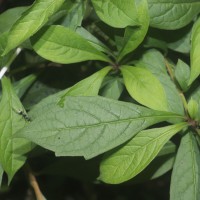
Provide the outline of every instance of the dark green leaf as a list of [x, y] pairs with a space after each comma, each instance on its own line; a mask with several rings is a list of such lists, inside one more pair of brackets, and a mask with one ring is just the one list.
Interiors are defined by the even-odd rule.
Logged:
[[169, 1], [163, 0], [156, 0], [158, 1], [152, 0], [148, 0], [150, 17], [150, 25], [157, 28], [164, 29], [172, 30], [174, 29], [178, 29], [186, 25], [191, 22], [194, 18], [200, 11], [200, 4], [199, 0], [167, 0]]
[[197, 142], [192, 132], [188, 132], [182, 139], [181, 142], [176, 158], [172, 174], [170, 190], [170, 200], [199, 200], [200, 198], [200, 191], [199, 187], [200, 177], [200, 155], [199, 148], [197, 144]]
[[51, 103], [50, 105], [46, 104], [37, 112], [38, 114], [34, 120], [28, 126], [18, 133], [18, 137], [22, 137], [28, 139], [41, 146], [55, 152], [57, 156], [83, 156], [87, 159], [94, 157], [115, 147], [125, 142], [140, 131], [153, 124], [173, 118], [178, 118], [182, 119], [183, 117], [175, 114], [151, 110], [140, 106], [129, 103], [121, 102], [100, 97], [65, 97], [62, 102], [62, 106], [60, 106], [58, 102]]
[[192, 45], [190, 54], [191, 64], [191, 71], [190, 76], [189, 85], [199, 76], [200, 72], [200, 56], [199, 58], [200, 52], [200, 17], [193, 27], [192, 33], [192, 37], [191, 39]]

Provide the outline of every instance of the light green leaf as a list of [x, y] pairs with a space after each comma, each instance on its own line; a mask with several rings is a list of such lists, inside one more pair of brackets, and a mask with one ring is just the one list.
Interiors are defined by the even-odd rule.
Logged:
[[186, 25], [191, 22], [194, 18], [200, 11], [200, 4], [199, 0], [167, 0], [169, 1], [163, 0], [156, 0], [158, 1], [152, 0], [148, 0], [149, 7], [150, 21], [150, 25], [157, 28], [170, 30], [177, 29], [178, 29]]
[[68, 28], [62, 26], [56, 25], [52, 25], [54, 26], [49, 26], [44, 28], [41, 30], [31, 38], [31, 42], [35, 51], [41, 56], [48, 60], [50, 60], [54, 62], [66, 64], [70, 63], [74, 63], [89, 60], [99, 60], [103, 61], [110, 62], [110, 60], [107, 56], [96, 49], [91, 45], [90, 45], [88, 41], [83, 38], [78, 34], [72, 30]]
[[96, 0], [92, 0], [93, 5], [96, 12], [100, 19], [104, 22], [113, 27], [118, 28], [124, 28], [128, 26], [134, 26], [139, 25], [139, 22], [137, 16], [137, 12], [135, 4], [135, 0], [128, 0], [124, 1], [118, 0], [101, 0], [103, 1]]
[[29, 114], [30, 114], [32, 119], [36, 118], [37, 116], [42, 114], [41, 111], [42, 110], [44, 111], [45, 107], [47, 112], [53, 105], [58, 104], [62, 107], [66, 97], [69, 96], [97, 96], [102, 83], [104, 78], [107, 74], [112, 68], [109, 66], [102, 69], [88, 77], [79, 82], [73, 86], [64, 90], [63, 90], [44, 99], [31, 110]]
[[176, 80], [177, 80], [181, 88], [184, 92], [188, 90], [189, 89], [188, 84], [190, 76], [190, 67], [185, 63], [181, 60], [179, 58], [177, 65], [175, 67], [175, 72], [174, 70]]
[[174, 135], [182, 129], [188, 125], [184, 122], [179, 124], [169, 126], [161, 128], [156, 128], [142, 131], [139, 133], [132, 139], [118, 150], [111, 152], [105, 156], [100, 166], [100, 180], [101, 180], [107, 183], [117, 184], [128, 180], [132, 178], [142, 171], [142, 170], [148, 166], [150, 162], [154, 159], [159, 152], [167, 141]]
[[188, 103], [188, 112], [191, 118], [195, 120], [198, 120], [199, 116], [198, 118], [199, 106], [198, 102], [191, 98]]
[[4, 52], [4, 55], [8, 53], [11, 50], [19, 45], [34, 34], [35, 33], [47, 22], [48, 22], [49, 17], [55, 13], [61, 6], [64, 2], [66, 0], [38, 0], [25, 12], [24, 12], [22, 16], [18, 19], [9, 32], [8, 40], [6, 48]]
[[110, 53], [108, 52], [112, 50], [110, 50], [99, 40], [84, 28], [82, 27], [77, 27], [75, 31], [84, 38], [95, 48], [100, 51], [108, 53]]
[[195, 24], [192, 31], [192, 35], [191, 39], [192, 45], [190, 54], [191, 64], [191, 72], [190, 76], [189, 85], [199, 76], [200, 72], [200, 41], [200, 17], [197, 22]]
[[119, 61], [126, 55], [137, 48], [141, 43], [144, 40], [145, 36], [147, 33], [149, 25], [149, 20], [148, 7], [147, 0], [135, 0], [135, 1], [139, 23], [139, 27], [128, 27], [125, 29], [125, 33], [123, 41], [123, 44], [118, 56], [118, 61]]
[[22, 111], [24, 116], [26, 113], [18, 98], [14, 92], [11, 85], [10, 81], [6, 78], [4, 77], [2, 80], [3, 93], [2, 98], [0, 104], [0, 139], [1, 143], [0, 148], [0, 162], [4, 170], [8, 175], [9, 182], [10, 182], [15, 173], [21, 168], [24, 163], [26, 159], [26, 158], [23, 154], [28, 152], [31, 148], [31, 146], [30, 142], [24, 139], [13, 139], [14, 134], [28, 123], [27, 119], [20, 114]]
[[123, 66], [119, 69], [121, 69], [126, 87], [129, 93], [135, 100], [144, 105], [150, 108], [157, 110], [167, 111], [168, 110], [166, 94], [160, 82], [149, 70], [142, 68], [135, 67], [129, 66]]
[[69, 96], [64, 99], [62, 107], [58, 103], [51, 104], [50, 107], [47, 103], [38, 113], [38, 116], [26, 127], [18, 133], [18, 137], [26, 138], [47, 149], [54, 151], [57, 156], [83, 156], [87, 159], [94, 157], [111, 149], [127, 141], [128, 140], [140, 131], [153, 124], [172, 118], [178, 118], [182, 119], [183, 117], [178, 115], [165, 112], [154, 111], [134, 104], [122, 102], [101, 97], [73, 97]]
[[174, 166], [172, 174], [170, 190], [170, 200], [199, 200], [200, 198], [200, 191], [199, 187], [200, 179], [200, 154], [198, 145], [193, 132], [188, 132], [182, 139], [179, 147]]
[[22, 14], [28, 7], [14, 7], [16, 8], [12, 8], [7, 10], [0, 15], [0, 33], [6, 32], [10, 30], [10, 29], [13, 25], [20, 17]]
[[167, 97], [168, 111], [176, 113], [183, 115], [184, 113], [183, 103], [182, 102], [179, 94], [177, 90], [175, 85], [170, 78], [167, 72], [165, 61], [165, 60], [162, 54], [158, 51], [154, 49], [152, 50], [150, 50], [144, 53], [142, 57], [135, 65], [139, 67], [143, 67], [149, 70], [154, 75], [158, 78], [163, 87], [165, 91], [166, 97]]

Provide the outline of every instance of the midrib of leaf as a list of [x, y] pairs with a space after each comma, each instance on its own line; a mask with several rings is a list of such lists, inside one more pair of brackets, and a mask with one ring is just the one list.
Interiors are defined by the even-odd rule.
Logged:
[[[96, 127], [104, 125], [108, 125], [117, 123], [117, 124], [125, 122], [127, 122], [131, 123], [138, 120], [138, 121], [140, 120], [144, 120], [145, 122], [145, 119], [150, 118], [162, 118], [160, 119], [164, 118], [168, 118], [166, 117], [173, 118], [180, 118], [184, 119], [184, 117], [179, 115], [175, 115], [171, 114], [173, 115], [164, 115], [160, 116], [150, 115], [152, 116], [139, 117], [124, 119], [122, 119], [110, 121], [105, 122], [97, 123], [90, 125], [84, 125], [74, 126], [63, 128], [58, 128], [60, 129], [56, 128], [55, 130], [51, 128], [52, 131], [59, 130], [65, 130], [76, 129], [85, 128]], [[91, 116], [98, 120], [98, 121], [100, 120], [90, 113]], [[44, 121], [45, 123], [46, 119], [45, 117], [44, 119], [40, 119], [40, 121]], [[34, 132], [34, 130], [31, 130], [31, 132]], [[88, 112], [84, 112], [86, 113], [89, 114]], [[45, 114], [49, 114], [47, 113], [49, 112], [45, 113]], [[48, 129], [45, 131], [49, 131]], [[75, 110], [77, 109], [72, 109]], [[85, 111], [81, 111], [83, 112]]]

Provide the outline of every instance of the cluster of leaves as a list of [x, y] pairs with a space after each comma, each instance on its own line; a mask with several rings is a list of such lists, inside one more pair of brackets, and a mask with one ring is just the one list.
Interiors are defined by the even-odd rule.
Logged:
[[[155, 159], [165, 158], [158, 164], [154, 162], [155, 167], [151, 174], [151, 179], [162, 175], [173, 168], [170, 193], [170, 200], [187, 199], [200, 200], [199, 182], [200, 176], [199, 128], [200, 114], [200, 90], [198, 78], [200, 71], [200, 21], [198, 17], [200, 10], [200, 0], [171, 0], [167, 1], [159, 0], [90, 0], [36, 0], [31, 7], [18, 7], [8, 10], [0, 15], [0, 60], [2, 68], [6, 66], [9, 70], [9, 79], [4, 76], [2, 80], [2, 93], [0, 107], [0, 183], [4, 172], [7, 173], [9, 183], [15, 174], [25, 163], [30, 151], [39, 146], [54, 152], [56, 156], [82, 156], [86, 159], [90, 159], [102, 154], [100, 165], [100, 173], [98, 180], [112, 184], [118, 184], [132, 179], [147, 167]], [[23, 73], [29, 68], [37, 65], [47, 67], [51, 64], [62, 66], [77, 63], [81, 66], [86, 65], [90, 68], [95, 68], [96, 72], [67, 89], [48, 96], [38, 103], [33, 103], [25, 108], [23, 99], [29, 98], [29, 92], [38, 78], [38, 74], [29, 74], [16, 82], [15, 72]], [[19, 50], [31, 57], [32, 61], [27, 63], [26, 67], [12, 69], [11, 65], [18, 54]], [[169, 140], [176, 134], [179, 142]]]

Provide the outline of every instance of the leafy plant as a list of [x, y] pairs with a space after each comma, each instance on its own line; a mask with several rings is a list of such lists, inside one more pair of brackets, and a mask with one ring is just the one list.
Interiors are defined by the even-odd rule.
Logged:
[[[199, 146], [200, 128], [200, 89], [199, 85], [200, 63], [200, 20], [198, 16], [200, 11], [200, 0], [171, 0], [167, 1], [159, 0], [155, 1], [149, 0], [84, 0], [36, 0], [33, 5], [26, 7], [16, 7], [8, 10], [0, 15], [0, 54], [1, 70], [0, 74], [2, 89], [0, 108], [0, 184], [4, 173], [8, 178], [8, 184], [16, 177], [16, 172], [22, 168], [27, 168], [30, 180], [36, 179], [30, 169], [35, 158], [44, 159], [53, 151], [56, 157], [77, 156], [82, 156], [87, 160], [93, 158], [100, 158], [98, 165], [100, 169], [99, 177], [91, 177], [91, 180], [112, 184], [118, 184], [127, 181], [133, 181], [138, 174], [145, 179], [153, 179], [161, 176], [172, 169], [170, 200], [200, 200], [199, 184], [200, 174]], [[46, 161], [40, 173], [53, 173], [56, 169], [62, 174], [72, 175], [71, 171], [61, 170], [65, 163], [55, 159], [51, 163]], [[38, 199], [45, 199], [41, 192], [32, 184]], [[151, 176], [147, 177], [143, 170], [153, 165]], [[61, 80], [57, 73], [62, 67], [64, 75]], [[88, 168], [94, 168], [93, 163], [88, 160]], [[155, 161], [163, 157], [161, 164]], [[52, 76], [50, 72], [53, 67], [54, 71]], [[75, 164], [67, 163], [73, 168]], [[85, 179], [90, 179], [89, 173]], [[55, 86], [52, 82], [60, 83]], [[6, 180], [4, 175], [3, 186]]]

